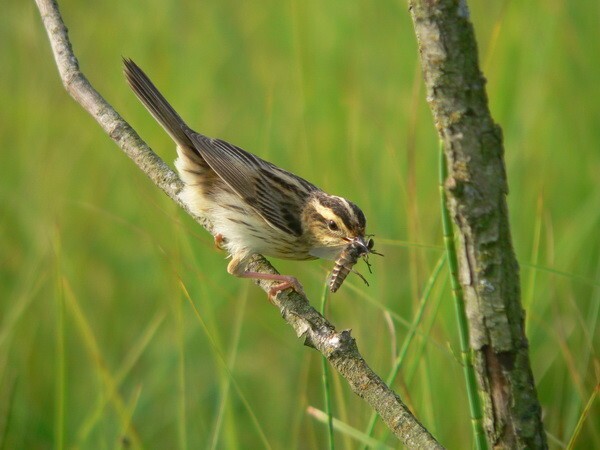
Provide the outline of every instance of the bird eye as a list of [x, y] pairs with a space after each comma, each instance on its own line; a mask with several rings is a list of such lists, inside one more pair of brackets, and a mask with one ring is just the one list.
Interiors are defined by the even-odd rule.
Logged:
[[331, 219], [328, 223], [328, 226], [329, 230], [333, 231], [337, 231], [339, 228], [336, 222], [332, 220]]

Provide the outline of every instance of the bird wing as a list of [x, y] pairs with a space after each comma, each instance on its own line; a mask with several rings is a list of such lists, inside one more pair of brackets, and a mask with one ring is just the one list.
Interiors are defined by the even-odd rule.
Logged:
[[190, 130], [188, 136], [202, 157], [220, 178], [228, 184], [238, 195], [272, 226], [285, 232], [298, 236], [302, 235], [301, 214], [308, 195], [319, 189], [307, 181], [231, 144], [219, 139], [213, 139]]

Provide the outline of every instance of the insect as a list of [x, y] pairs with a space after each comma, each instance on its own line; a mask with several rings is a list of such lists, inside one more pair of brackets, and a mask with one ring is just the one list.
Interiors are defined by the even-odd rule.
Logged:
[[371, 266], [368, 260], [368, 255], [371, 253], [383, 256], [382, 254], [373, 250], [374, 242], [373, 238], [369, 238], [364, 242], [354, 241], [342, 250], [330, 275], [329, 284], [330, 291], [334, 293], [339, 289], [350, 272], [357, 274], [364, 282], [368, 286], [368, 281], [358, 272], [351, 270], [361, 256], [365, 260], [370, 273], [371, 271]]
[[[210, 138], [193, 130], [189, 127], [141, 69], [131, 59], [124, 59], [124, 72], [129, 85], [142, 103], [176, 143], [178, 156], [175, 165], [185, 186], [179, 196], [193, 213], [208, 218], [212, 224], [215, 243], [229, 253], [231, 260], [227, 268], [229, 273], [237, 277], [275, 281], [268, 294], [272, 296], [285, 289], [291, 288], [302, 293], [302, 287], [295, 277], [287, 275], [258, 273], [247, 269], [248, 262], [254, 254], [294, 260], [307, 260], [321, 258], [333, 260], [350, 245], [365, 247], [366, 218], [360, 208], [344, 198], [326, 193], [311, 183], [223, 140]], [[352, 255], [359, 250], [351, 250], [350, 258], [358, 259]]]

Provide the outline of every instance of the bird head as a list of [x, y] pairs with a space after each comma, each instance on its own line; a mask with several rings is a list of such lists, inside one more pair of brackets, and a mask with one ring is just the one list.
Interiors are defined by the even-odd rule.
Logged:
[[369, 246], [365, 237], [366, 219], [360, 208], [353, 203], [341, 197], [330, 195], [320, 191], [312, 194], [305, 206], [302, 215], [304, 232], [311, 246], [310, 254], [320, 258], [335, 259], [344, 247], [354, 242], [365, 247]]

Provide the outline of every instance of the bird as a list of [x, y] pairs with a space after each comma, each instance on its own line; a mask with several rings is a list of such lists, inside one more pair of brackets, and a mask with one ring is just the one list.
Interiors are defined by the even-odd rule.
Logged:
[[302, 178], [223, 140], [206, 136], [191, 129], [137, 64], [133, 60], [124, 58], [124, 74], [129, 85], [139, 100], [176, 143], [177, 158], [175, 164], [184, 185], [179, 197], [194, 214], [205, 217], [212, 223], [215, 244], [228, 252], [231, 259], [227, 267], [228, 273], [237, 277], [278, 282], [268, 291], [270, 298], [282, 291], [290, 288], [304, 295], [302, 286], [295, 276], [263, 273], [247, 270], [247, 264], [255, 254], [288, 260], [336, 259], [348, 245], [373, 248], [372, 239], [365, 235], [366, 217], [357, 205], [342, 197], [329, 194]]

